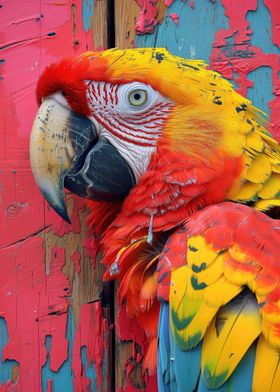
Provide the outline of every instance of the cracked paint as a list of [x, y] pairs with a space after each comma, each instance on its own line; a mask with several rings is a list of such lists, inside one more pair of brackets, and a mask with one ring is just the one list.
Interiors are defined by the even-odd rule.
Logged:
[[[0, 316], [6, 320], [8, 336], [2, 355], [12, 369], [10, 379], [1, 380], [0, 391], [33, 391], [41, 390], [42, 380], [42, 369], [48, 360], [50, 369], [59, 376], [61, 368], [69, 360], [74, 372], [74, 386], [76, 391], [93, 386], [103, 391], [102, 370], [108, 361], [108, 341], [109, 327], [103, 317], [99, 301], [82, 304], [76, 329], [73, 333], [73, 352], [69, 352], [70, 338], [66, 333], [71, 289], [68, 277], [64, 271], [67, 262], [66, 249], [58, 245], [51, 246], [48, 255], [45, 249], [45, 236], [53, 233], [57, 241], [78, 234], [82, 228], [80, 214], [84, 209], [83, 201], [69, 198], [72, 226], [67, 225], [47, 206], [34, 183], [29, 164], [28, 148], [31, 123], [37, 108], [34, 97], [35, 85], [39, 75], [46, 65], [60, 58], [62, 47], [64, 57], [93, 48], [92, 32], [89, 27], [93, 14], [93, 0], [81, 2], [68, 0], [32, 2], [25, 0], [20, 3], [4, 0], [0, 8], [3, 18], [0, 46], [1, 50], [0, 67], [1, 110], [0, 115], [0, 215], [1, 226], [0, 241]], [[271, 131], [280, 139], [280, 107], [279, 56], [275, 53], [264, 53], [264, 49], [252, 44], [252, 29], [248, 20], [248, 13], [255, 13], [259, 4], [256, 0], [233, 0], [203, 1], [213, 7], [222, 7], [229, 26], [218, 30], [211, 45], [211, 66], [236, 83], [238, 90], [245, 95], [254, 84], [248, 77], [263, 66], [271, 68], [274, 98], [269, 102]], [[169, 14], [166, 19], [175, 30], [175, 38], [167, 49], [173, 52], [180, 51], [186, 38], [183, 13], [175, 7], [187, 7], [187, 13], [196, 12], [202, 0], [136, 0], [141, 9], [135, 28], [138, 34], [155, 33], [155, 38], [151, 45], [157, 45], [159, 21], [158, 11], [160, 3], [167, 7]], [[136, 326], [127, 319], [125, 311], [122, 307], [117, 320], [117, 333], [121, 341], [133, 341], [133, 350], [130, 357], [125, 361], [126, 383], [118, 392], [136, 391], [133, 381], [133, 377], [145, 351], [145, 341]], [[272, 41], [276, 49], [280, 47], [280, 18], [278, 0], [263, 0], [271, 16]], [[94, 267], [98, 248], [89, 229], [84, 243], [87, 255], [91, 258]], [[82, 272], [80, 250], [73, 250], [69, 256], [79, 276]], [[156, 391], [156, 378], [144, 376], [141, 391]], [[55, 382], [51, 378], [44, 380], [48, 391], [54, 390]], [[46, 347], [46, 338], [51, 335], [50, 346]], [[207, 24], [215, 24], [215, 19], [206, 20]], [[195, 58], [196, 49], [193, 45], [191, 52]], [[197, 34], [203, 31], [203, 23]], [[168, 40], [166, 36], [160, 46]], [[90, 369], [94, 369], [93, 377]]]
[[157, 391], [157, 382], [156, 375], [150, 376], [144, 373], [141, 381], [142, 387], [135, 388], [134, 383], [133, 376], [135, 376], [135, 372], [140, 366], [140, 370], [142, 374], [141, 366], [141, 362], [144, 354], [146, 350], [146, 343], [143, 331], [141, 331], [135, 321], [128, 319], [125, 307], [125, 305], [121, 305], [118, 314], [116, 322], [116, 333], [121, 342], [132, 341], [132, 349], [131, 356], [127, 358], [124, 364], [125, 374], [126, 378], [124, 387], [118, 389], [118, 392], [132, 392], [141, 391], [152, 392]]
[[[208, 37], [205, 37], [205, 44], [201, 38], [199, 42], [205, 45], [205, 51], [211, 51], [210, 62], [210, 67], [220, 73], [226, 78], [234, 82], [237, 91], [246, 97], [248, 90], [256, 87], [250, 77], [263, 67], [267, 67], [271, 70], [273, 99], [267, 103], [270, 110], [270, 130], [276, 139], [280, 140], [280, 121], [279, 108], [280, 104], [279, 83], [279, 77], [280, 65], [279, 58], [280, 36], [280, 8], [277, 0], [250, 0], [246, 1], [240, 0], [228, 0], [212, 1], [192, 0], [186, 2], [182, 0], [171, 1], [164, 1], [169, 10], [162, 25], [153, 24], [155, 31], [151, 39], [146, 36], [143, 41], [136, 39], [136, 47], [141, 42], [140, 46], [165, 46], [174, 54], [186, 53], [183, 42], [192, 40], [190, 36], [185, 36], [186, 30], [191, 31], [194, 36], [193, 40], [197, 39], [195, 35], [201, 36], [207, 29], [202, 23], [198, 26], [184, 26], [184, 19], [188, 14], [188, 24], [194, 20], [198, 21], [197, 16], [197, 11], [199, 7], [201, 18], [205, 24], [215, 24], [217, 15], [221, 22], [221, 10], [227, 20], [228, 28], [216, 29], [215, 38], [210, 47], [206, 47]], [[271, 43], [275, 45], [273, 49], [260, 46], [251, 42], [254, 34], [247, 15], [257, 12], [261, 1], [269, 12], [271, 20]], [[197, 45], [190, 44], [187, 57], [196, 58]], [[173, 33], [167, 22], [168, 18], [173, 20], [179, 29]], [[154, 32], [147, 29], [142, 23], [141, 34]], [[267, 28], [264, 32], [264, 28], [261, 24], [254, 29], [259, 27], [263, 35], [268, 35]], [[155, 9], [155, 4], [149, 5], [148, 14]], [[266, 78], [263, 70], [260, 77]], [[203, 15], [203, 4], [207, 12]], [[178, 20], [172, 17], [178, 13]], [[199, 52], [204, 53], [200, 46]], [[199, 58], [204, 58], [200, 53]], [[214, 10], [212, 15], [211, 6]], [[196, 19], [191, 18], [194, 14]], [[269, 21], [266, 16], [268, 25]]]
[[64, 249], [53, 247], [51, 251], [50, 262], [50, 271], [47, 277], [45, 273], [45, 256], [42, 237], [35, 237], [0, 251], [1, 262], [0, 267], [0, 316], [6, 319], [9, 336], [9, 340], [3, 351], [3, 360], [12, 359], [19, 363], [19, 379], [16, 386], [25, 390], [40, 390], [41, 380], [40, 381], [41, 368], [46, 360], [45, 336], [51, 335], [53, 340], [51, 360], [51, 368], [56, 372], [68, 356], [68, 342], [65, 338], [65, 331], [67, 319], [68, 304], [66, 298], [69, 294], [69, 281], [66, 275], [61, 272], [65, 259]]
[[[222, 0], [222, 4], [225, 9], [225, 14], [228, 18], [229, 27], [227, 30], [223, 29], [217, 32], [211, 56], [210, 67], [215, 70], [221, 73], [224, 77], [234, 81], [237, 86], [236, 90], [241, 94], [247, 96], [248, 88], [252, 88], [255, 84], [247, 77], [250, 73], [264, 66], [270, 67], [272, 71], [272, 79], [275, 98], [268, 103], [271, 112], [270, 125], [270, 130], [277, 139], [280, 140], [280, 130], [279, 101], [279, 85], [278, 76], [280, 69], [279, 55], [274, 53], [265, 53], [258, 47], [251, 45], [251, 37], [253, 33], [248, 22], [247, 17], [248, 12], [257, 10], [258, 3], [257, 0], [249, 0], [245, 2], [242, 0], [231, 1], [233, 0]], [[280, 38], [280, 30], [276, 36], [274, 31], [274, 40]], [[268, 2], [273, 9], [271, 2]], [[277, 4], [274, 0], [273, 5]]]
[[158, 22], [157, 19], [157, 8], [156, 6], [157, 0], [136, 0], [136, 1], [141, 8], [140, 14], [137, 20], [135, 28], [137, 34], [140, 34], [153, 33]]
[[[71, 252], [66, 246], [76, 241], [82, 229], [80, 215], [85, 210], [84, 201], [66, 195], [72, 221], [71, 225], [66, 224], [50, 209], [39, 192], [32, 176], [29, 160], [29, 138], [32, 122], [37, 110], [35, 95], [36, 83], [41, 72], [49, 64], [59, 60], [62, 56], [70, 56], [93, 48], [93, 41], [91, 23], [94, 2], [89, 0], [84, 2], [67, 0], [59, 1], [12, 1], [5, 0], [1, 2], [2, 31], [0, 37], [0, 99], [1, 103], [0, 124], [0, 261], [0, 316], [4, 319], [8, 337], [2, 350], [3, 369], [0, 373], [0, 391], [42, 391], [42, 386], [49, 391], [54, 390], [60, 374], [68, 376], [62, 381], [69, 386], [69, 391], [73, 390], [71, 372], [66, 373], [61, 370], [66, 363], [72, 368], [84, 371], [85, 365], [82, 361], [82, 345], [86, 346], [88, 354], [88, 382], [93, 383], [96, 376], [98, 385], [101, 385], [103, 353], [103, 342], [106, 326], [99, 308], [100, 302], [91, 304], [81, 305], [81, 312], [76, 333], [69, 334], [68, 328], [72, 329], [76, 328], [68, 322], [72, 291], [70, 280], [66, 273], [66, 264], [74, 263], [70, 275], [76, 274], [75, 283], [82, 272], [81, 254], [82, 245], [77, 243]], [[75, 373], [75, 390], [80, 392], [83, 379], [80, 374]], [[74, 351], [68, 351], [73, 345]], [[47, 370], [43, 371], [47, 363]]]

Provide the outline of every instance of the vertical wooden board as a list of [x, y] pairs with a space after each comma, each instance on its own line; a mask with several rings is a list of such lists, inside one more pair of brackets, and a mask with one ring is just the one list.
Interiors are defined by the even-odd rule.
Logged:
[[94, 10], [92, 22], [92, 29], [94, 33], [94, 49], [97, 50], [106, 49], [108, 44], [108, 24], [107, 26], [108, 20], [107, 16], [108, 14], [108, 2], [104, 0], [95, 0], [94, 5]]
[[146, 0], [114, 0], [115, 16], [115, 45], [121, 49], [134, 47], [135, 30], [139, 29], [141, 32], [148, 31], [153, 32], [156, 24], [164, 19], [165, 13], [167, 8], [164, 0], [159, 0], [146, 5]]
[[[214, 1], [204, 0], [175, 0], [153, 1], [137, 0], [124, 2], [120, 0], [115, 0], [116, 46], [123, 48], [128, 47], [164, 47], [174, 54], [182, 57], [196, 59], [203, 59], [214, 69], [230, 80], [241, 94], [246, 95], [259, 107], [270, 116], [270, 124], [272, 133], [280, 140], [280, 125], [279, 62], [280, 33], [278, 28], [280, 17], [278, 0], [218, 0]], [[128, 321], [124, 318], [123, 309], [116, 311], [123, 316], [116, 318], [117, 330], [116, 349], [116, 384], [120, 391], [156, 390], [153, 381], [143, 377], [139, 382], [139, 363], [132, 363], [135, 356], [135, 342], [140, 339], [139, 332], [131, 327], [127, 329]], [[130, 373], [125, 370], [130, 369]]]
[[93, 264], [96, 252], [94, 241], [90, 232], [86, 229], [86, 210], [82, 201], [78, 198], [67, 196], [72, 225], [65, 224], [47, 205], [38, 190], [31, 173], [28, 148], [31, 125], [37, 109], [35, 98], [35, 85], [40, 74], [47, 65], [65, 56], [70, 56], [88, 50], [107, 46], [107, 0], [45, 1], [34, 0], [30, 1], [4, 0], [0, 4], [0, 14], [2, 31], [0, 37], [0, 102], [1, 109], [0, 138], [0, 270], [0, 351], [2, 358], [0, 365], [0, 378], [1, 390], [14, 391], [52, 391], [110, 390], [110, 322], [107, 308], [102, 308], [101, 297], [101, 277], [103, 272], [101, 264]]

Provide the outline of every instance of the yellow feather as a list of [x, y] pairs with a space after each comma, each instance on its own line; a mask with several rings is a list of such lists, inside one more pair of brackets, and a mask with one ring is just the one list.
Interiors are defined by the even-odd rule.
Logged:
[[232, 283], [236, 285], [243, 285], [250, 282], [251, 280], [255, 279], [255, 275], [248, 271], [244, 271], [241, 267], [240, 269], [236, 268], [230, 264], [225, 265], [224, 273], [225, 277]]
[[273, 173], [269, 180], [265, 183], [263, 189], [259, 192], [259, 196], [263, 199], [269, 199], [273, 198], [277, 196], [279, 197], [280, 195], [280, 174]]
[[222, 276], [224, 267], [223, 268], [224, 260], [224, 255], [225, 254], [221, 253], [216, 258], [214, 262], [207, 268], [203, 268], [205, 264], [202, 264], [203, 267], [201, 268], [201, 264], [197, 267], [194, 263], [192, 266], [192, 276], [193, 280], [195, 278], [199, 284], [203, 282], [208, 286], [214, 283], [215, 282]]
[[248, 293], [244, 298], [242, 294], [234, 300], [220, 309], [216, 317], [211, 323], [206, 333], [203, 341], [201, 366], [204, 377], [206, 379], [208, 388], [216, 388], [222, 385], [232, 373], [250, 346], [261, 332], [261, 318], [258, 309], [257, 302], [252, 294]]
[[189, 298], [195, 300], [200, 298], [204, 298], [204, 300], [207, 304], [211, 306], [215, 306], [219, 307], [226, 304], [228, 302], [241, 291], [241, 287], [231, 283], [224, 277], [226, 276], [221, 276], [217, 281], [210, 285], [205, 287], [204, 289], [197, 289], [197, 287], [202, 286], [203, 282], [199, 282], [193, 281], [188, 285], [186, 293]]
[[242, 251], [238, 245], [235, 244], [229, 248], [228, 251], [229, 254], [231, 258], [238, 262], [244, 263], [244, 262], [248, 261], [248, 255], [243, 251]]
[[252, 391], [255, 392], [279, 392], [280, 388], [280, 358], [279, 351], [275, 349], [268, 344], [263, 336], [260, 336], [257, 347], [256, 354], [256, 359], [255, 363], [253, 380]]
[[272, 167], [270, 162], [265, 155], [259, 155], [255, 160], [252, 165], [248, 170], [245, 177], [248, 180], [254, 183], [265, 183], [269, 178], [271, 174]]
[[258, 183], [253, 183], [248, 181], [244, 183], [244, 184], [237, 195], [235, 196], [234, 200], [240, 201], [242, 202], [254, 200], [257, 196], [259, 191], [262, 189], [263, 185]]
[[280, 206], [280, 198], [278, 199], [260, 200], [257, 201], [254, 206], [255, 208], [256, 209], [262, 211], [266, 211], [270, 209], [275, 206]]
[[171, 328], [176, 341], [180, 347], [185, 349], [192, 347], [200, 341], [204, 334], [206, 329], [219, 308], [228, 302], [241, 291], [241, 288], [228, 282], [223, 276], [213, 284], [204, 288], [204, 285], [192, 280], [193, 276], [188, 266], [183, 266], [172, 272], [171, 277], [171, 284], [169, 301], [170, 303], [170, 318]]
[[[204, 303], [202, 303], [201, 306], [187, 327], [179, 329], [175, 318], [171, 308], [171, 316], [170, 318], [171, 330], [174, 337], [175, 341], [182, 350], [188, 350], [193, 348], [200, 342], [203, 337], [208, 326], [218, 310], [218, 307], [208, 306]], [[187, 303], [191, 305], [192, 300]]]
[[280, 163], [276, 164], [273, 164], [272, 167], [273, 172], [280, 173]]
[[265, 145], [263, 139], [260, 134], [259, 134], [255, 132], [247, 136], [246, 140], [247, 144], [246, 146], [246, 150], [254, 155], [257, 153], [261, 153], [264, 151], [265, 147]]
[[203, 236], [193, 236], [188, 241], [188, 252], [187, 257], [188, 261], [188, 265], [193, 268], [205, 268], [214, 262], [218, 256], [221, 250], [215, 251], [207, 244]]
[[[265, 318], [263, 317], [262, 322], [262, 327], [263, 333], [268, 343], [279, 350], [280, 349], [280, 345], [279, 324], [279, 313], [269, 313]], [[265, 312], [262, 312], [264, 316]]]
[[182, 350], [193, 347], [201, 340], [207, 327], [218, 308], [216, 307], [209, 307], [204, 301], [202, 297], [195, 300], [190, 300], [186, 294], [186, 290], [189, 283], [190, 273], [191, 272], [188, 266], [183, 266], [172, 272], [171, 277], [171, 283], [169, 300], [170, 304], [170, 319], [171, 329], [176, 342]]

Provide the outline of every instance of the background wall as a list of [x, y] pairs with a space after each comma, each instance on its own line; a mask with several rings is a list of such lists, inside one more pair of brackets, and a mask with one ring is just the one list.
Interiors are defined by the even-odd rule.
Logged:
[[46, 65], [63, 57], [94, 49], [102, 49], [108, 46], [131, 47], [155, 46], [168, 48], [170, 52], [184, 57], [205, 59], [216, 70], [232, 81], [238, 91], [252, 99], [254, 103], [269, 115], [272, 133], [280, 140], [280, 86], [279, 81], [280, 9], [278, 0], [71, 0], [0, 0], [0, 109], [0, 348], [0, 391], [110, 391], [156, 391], [155, 377], [148, 378], [142, 371], [141, 362], [145, 341], [134, 326], [126, 318], [124, 309], [113, 303], [113, 289], [101, 285], [102, 267], [95, 259], [96, 249], [92, 234], [86, 227], [86, 212], [82, 200], [67, 195], [73, 224], [67, 225], [51, 211], [39, 193], [32, 177], [29, 164], [28, 147], [31, 126], [36, 110], [34, 92], [37, 79]]

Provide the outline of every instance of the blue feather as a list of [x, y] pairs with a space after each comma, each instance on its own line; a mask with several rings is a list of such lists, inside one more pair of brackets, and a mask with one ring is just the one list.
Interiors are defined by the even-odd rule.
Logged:
[[197, 392], [252, 392], [252, 384], [255, 358], [256, 344], [253, 344], [248, 350], [229, 379], [220, 387], [216, 389], [208, 389], [205, 384], [202, 375], [200, 378]]
[[201, 348], [201, 343], [191, 350], [187, 351], [182, 351], [176, 344], [170, 328], [169, 315], [169, 304], [165, 302], [161, 304], [159, 323], [158, 358], [158, 388], [160, 392], [192, 392], [195, 390], [198, 380], [200, 372]]
[[168, 303], [164, 302], [161, 304], [159, 320], [158, 339], [158, 387], [160, 392], [170, 392], [170, 353], [169, 330], [169, 307]]
[[171, 358], [171, 366], [173, 366], [176, 380], [177, 387], [176, 392], [193, 392], [197, 385], [200, 373], [200, 368], [201, 356], [202, 344], [201, 342], [193, 349], [186, 351], [181, 350], [177, 344], [176, 345], [173, 335], [170, 329], [170, 336]]

